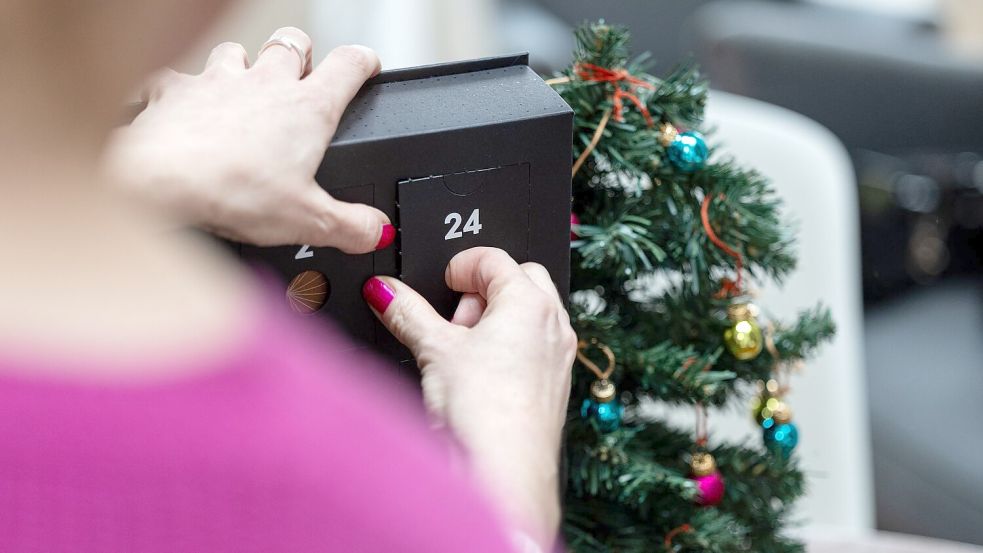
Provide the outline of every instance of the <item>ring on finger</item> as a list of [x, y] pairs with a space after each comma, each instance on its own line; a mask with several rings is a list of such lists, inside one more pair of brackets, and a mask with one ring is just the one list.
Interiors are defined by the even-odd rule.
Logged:
[[275, 36], [266, 41], [259, 50], [258, 56], [261, 56], [269, 48], [275, 46], [281, 46], [293, 51], [298, 57], [301, 63], [301, 77], [305, 74], [311, 61], [311, 51], [302, 49], [294, 40], [287, 36]]

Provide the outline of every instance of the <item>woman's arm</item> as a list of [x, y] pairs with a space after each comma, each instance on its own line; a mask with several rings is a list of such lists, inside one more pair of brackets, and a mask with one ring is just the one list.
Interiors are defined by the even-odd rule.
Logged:
[[162, 206], [184, 222], [194, 224], [231, 239], [259, 245], [305, 244], [335, 247], [349, 253], [365, 253], [388, 246], [395, 234], [387, 216], [373, 207], [336, 201], [315, 182], [314, 176], [348, 103], [366, 80], [380, 71], [380, 61], [369, 48], [345, 45], [334, 50], [312, 70], [308, 63], [312, 46], [308, 36], [296, 28], [278, 29], [273, 36], [297, 47], [275, 44], [264, 51], [251, 66], [243, 46], [226, 42], [214, 48], [201, 75], [188, 75], [165, 70], [148, 90], [148, 107], [128, 126], [117, 131], [106, 152], [105, 164], [112, 179], [129, 191]]

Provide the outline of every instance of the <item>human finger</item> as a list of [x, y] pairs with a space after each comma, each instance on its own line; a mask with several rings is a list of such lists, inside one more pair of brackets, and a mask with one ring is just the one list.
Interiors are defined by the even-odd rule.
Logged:
[[241, 44], [232, 42], [223, 42], [213, 48], [205, 64], [205, 72], [219, 68], [231, 71], [244, 71], [249, 65], [247, 52]]
[[376, 276], [367, 280], [362, 289], [362, 293], [365, 300], [382, 323], [400, 342], [404, 344], [419, 361], [426, 356], [428, 344], [441, 342], [440, 337], [445, 335], [455, 327], [441, 317], [431, 305], [417, 292], [397, 279], [383, 276]]
[[569, 325], [569, 317], [558, 290], [548, 271], [543, 265], [533, 262], [527, 262], [519, 266], [529, 276], [530, 280], [554, 301], [557, 308], [557, 318], [561, 325]]
[[376, 208], [363, 204], [343, 202], [335, 199], [315, 184], [308, 188], [309, 192], [304, 201], [308, 204], [306, 210], [310, 215], [298, 230], [297, 240], [301, 243], [319, 247], [334, 247], [350, 254], [366, 253], [388, 247], [396, 238], [396, 230], [386, 215]]
[[462, 296], [451, 320], [451, 323], [470, 328], [477, 324], [480, 320], [486, 306], [485, 300], [478, 294], [469, 293]]
[[321, 101], [329, 118], [335, 122], [339, 121], [346, 108], [365, 81], [379, 73], [381, 64], [375, 52], [367, 47], [359, 45], [348, 45], [335, 48], [325, 58], [304, 80], [308, 85], [318, 89], [316, 96]]
[[477, 294], [484, 298], [490, 307], [498, 296], [511, 285], [531, 286], [528, 276], [504, 250], [488, 247], [475, 247], [456, 254], [449, 263], [445, 272], [445, 280], [448, 287], [459, 292]]
[[527, 262], [520, 265], [520, 267], [538, 287], [562, 304], [559, 293], [553, 280], [547, 269], [541, 264], [533, 262]]
[[300, 79], [309, 72], [312, 49], [312, 42], [309, 36], [303, 31], [294, 27], [283, 27], [276, 30], [260, 50], [252, 69], [259, 73], [281, 77]]

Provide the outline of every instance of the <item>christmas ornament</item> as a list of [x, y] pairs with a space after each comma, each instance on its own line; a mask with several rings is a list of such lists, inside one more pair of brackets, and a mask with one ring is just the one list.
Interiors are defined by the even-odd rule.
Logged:
[[784, 458], [788, 459], [798, 442], [798, 432], [796, 426], [791, 422], [792, 414], [791, 409], [783, 402], [779, 401], [771, 417], [766, 419], [762, 424], [764, 441], [767, 448], [778, 453]]
[[777, 380], [771, 378], [767, 383], [759, 382], [759, 393], [751, 401], [751, 409], [752, 417], [758, 425], [762, 425], [766, 419], [771, 418], [773, 413], [782, 400], [775, 394], [779, 394], [779, 386]]
[[692, 173], [702, 168], [705, 164], [709, 156], [709, 150], [704, 139], [700, 133], [690, 131], [678, 135], [667, 148], [667, 154], [670, 160], [677, 169], [685, 173]]
[[571, 211], [570, 216], [570, 223], [571, 227], [570, 238], [571, 240], [575, 240], [579, 237], [574, 230], [574, 227], [579, 226], [580, 222], [579, 217], [575, 213]]
[[[610, 432], [620, 427], [622, 416], [622, 405], [617, 399], [617, 393], [615, 385], [609, 379], [616, 365], [613, 351], [607, 346], [592, 338], [589, 342], [582, 340], [578, 343], [577, 359], [585, 366], [598, 378], [590, 386], [590, 397], [585, 399], [581, 406], [581, 417], [594, 421], [601, 432]], [[607, 357], [608, 365], [604, 371], [583, 353], [590, 346], [596, 347]]]
[[763, 440], [767, 448], [787, 459], [791, 454], [798, 442], [798, 429], [792, 422], [792, 411], [783, 398], [790, 388], [787, 384], [788, 374], [788, 363], [783, 362], [774, 340], [775, 330], [774, 325], [769, 324], [768, 331], [765, 338], [765, 346], [773, 359], [772, 373], [774, 377], [765, 384], [763, 392], [769, 395], [759, 413], [760, 423], [763, 430]]
[[595, 420], [599, 429], [605, 432], [613, 431], [620, 427], [622, 415], [622, 406], [616, 399], [616, 388], [609, 380], [595, 380], [591, 386], [591, 397], [584, 400], [581, 407], [581, 417]]
[[699, 402], [696, 406], [696, 442], [697, 452], [692, 455], [690, 465], [690, 473], [689, 478], [695, 482], [699, 490], [695, 503], [705, 506], [711, 506], [719, 504], [722, 500], [724, 495], [724, 481], [716, 466], [716, 462], [712, 455], [704, 450], [708, 441], [707, 418], [707, 412], [703, 403]]
[[756, 358], [762, 350], [764, 341], [760, 327], [749, 303], [734, 303], [728, 307], [727, 314], [731, 324], [724, 332], [724, 342], [727, 348], [736, 359], [745, 361]]
[[724, 480], [717, 468], [715, 460], [711, 454], [706, 452], [693, 454], [690, 465], [691, 470], [689, 478], [695, 482], [699, 490], [696, 502], [703, 506], [714, 506], [719, 504], [723, 499], [725, 491], [725, 485]]

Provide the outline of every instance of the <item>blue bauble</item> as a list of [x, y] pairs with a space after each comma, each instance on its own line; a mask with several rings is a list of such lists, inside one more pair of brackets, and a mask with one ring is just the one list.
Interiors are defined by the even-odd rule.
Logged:
[[620, 426], [622, 415], [622, 405], [617, 401], [599, 402], [591, 397], [583, 401], [581, 408], [581, 416], [584, 418], [589, 418], [594, 420], [601, 431], [608, 432], [618, 429]]
[[764, 431], [764, 440], [766, 447], [782, 455], [782, 457], [787, 459], [791, 454], [798, 442], [798, 432], [796, 427], [792, 422], [778, 423], [772, 418], [768, 418], [762, 424]]
[[696, 132], [685, 132], [677, 136], [667, 149], [667, 153], [670, 161], [678, 170], [687, 173], [692, 173], [702, 168], [705, 164], [709, 156], [709, 150], [702, 135]]

